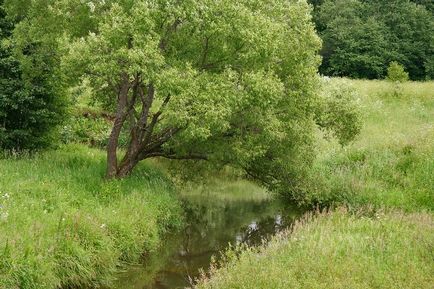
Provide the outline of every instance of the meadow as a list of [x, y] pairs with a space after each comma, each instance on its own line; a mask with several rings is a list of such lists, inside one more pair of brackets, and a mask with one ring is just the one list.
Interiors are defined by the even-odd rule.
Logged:
[[317, 184], [311, 184], [312, 190], [304, 196], [303, 203], [310, 205], [332, 205], [329, 209], [308, 214], [290, 230], [276, 237], [269, 243], [259, 248], [236, 248], [228, 251], [224, 262], [216, 264], [209, 275], [205, 274], [196, 287], [202, 289], [243, 288], [430, 288], [434, 285], [433, 269], [434, 223], [433, 215], [434, 201], [434, 82], [410, 82], [401, 84], [382, 81], [331, 79], [353, 87], [358, 93], [363, 119], [363, 126], [360, 136], [349, 146], [341, 147], [332, 139], [322, 142], [312, 175], [316, 177]]

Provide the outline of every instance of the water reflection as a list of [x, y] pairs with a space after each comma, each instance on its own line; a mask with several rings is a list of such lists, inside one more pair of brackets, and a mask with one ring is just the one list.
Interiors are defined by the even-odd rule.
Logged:
[[259, 244], [272, 235], [289, 226], [300, 213], [293, 208], [283, 207], [278, 202], [269, 200], [261, 201], [248, 200], [226, 201], [208, 197], [204, 198], [198, 197], [194, 198], [190, 197], [184, 204], [188, 224], [183, 231], [168, 237], [160, 252], [152, 254], [150, 258], [141, 266], [132, 266], [121, 276], [116, 289], [163, 289], [184, 288], [190, 286], [193, 279], [197, 277], [201, 268], [208, 270], [212, 255], [216, 256], [229, 245], [244, 243], [253, 246]]

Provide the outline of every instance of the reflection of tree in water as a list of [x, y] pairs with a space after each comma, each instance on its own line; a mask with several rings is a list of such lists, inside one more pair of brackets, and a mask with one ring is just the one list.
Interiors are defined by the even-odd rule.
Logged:
[[213, 198], [190, 198], [183, 203], [188, 223], [185, 229], [181, 232], [168, 238], [163, 250], [156, 260], [146, 263], [145, 267], [153, 267], [152, 282], [149, 275], [143, 278], [143, 282], [133, 284], [124, 281], [121, 288], [183, 288], [190, 285], [189, 277], [193, 278], [197, 277], [200, 268], [207, 270], [212, 256], [216, 256], [231, 244], [245, 243], [251, 246], [257, 245], [280, 230], [289, 226], [295, 217], [300, 214], [290, 208], [283, 208], [277, 202], [263, 201], [224, 201]]
[[255, 246], [260, 245], [263, 241], [267, 241], [274, 235], [285, 228], [289, 227], [294, 219], [287, 216], [286, 215], [284, 219], [279, 213], [275, 216], [267, 217], [258, 221], [252, 221], [247, 227], [243, 228], [239, 232], [236, 237], [236, 244], [240, 244], [243, 243], [249, 246]]

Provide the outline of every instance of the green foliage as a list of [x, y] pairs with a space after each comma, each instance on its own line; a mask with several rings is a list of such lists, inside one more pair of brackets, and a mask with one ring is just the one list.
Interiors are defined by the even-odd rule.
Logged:
[[48, 56], [40, 53], [38, 43], [29, 43], [25, 52], [27, 60], [32, 68], [31, 72], [26, 72], [20, 60], [14, 53], [14, 44], [12, 36], [14, 24], [11, 18], [7, 16], [3, 9], [1, 0], [0, 5], [0, 148], [6, 149], [19, 150], [27, 149], [32, 150], [49, 146], [53, 141], [53, 130], [62, 120], [65, 110], [65, 99], [59, 96], [60, 92], [57, 83], [53, 82], [52, 75], [53, 71], [51, 65], [53, 60]]
[[62, 128], [60, 133], [61, 135], [61, 139], [63, 143], [81, 143], [96, 147], [103, 148], [107, 145], [108, 137], [111, 127], [111, 123], [107, 120], [102, 117], [89, 115], [84, 116], [82, 115], [72, 115], [67, 121]]
[[324, 42], [322, 51], [323, 61], [319, 71], [327, 75], [360, 78], [377, 79], [384, 78], [387, 68], [387, 64], [393, 60], [397, 60], [407, 68], [411, 79], [424, 79], [428, 77], [429, 65], [434, 53], [434, 16], [429, 10], [429, 5], [424, 6], [413, 3], [407, 0], [380, 1], [358, 0], [326, 0], [316, 6], [314, 19], [320, 35]]
[[351, 214], [342, 209], [334, 212], [321, 213], [314, 217], [308, 216], [294, 227], [292, 231], [276, 237], [268, 244], [258, 249], [251, 248], [228, 251], [226, 261], [220, 269], [212, 268], [211, 277], [204, 276], [195, 289], [227, 289], [256, 288], [260, 289], [313, 288], [379, 288], [383, 289], [404, 288], [414, 289], [431, 287], [434, 281], [432, 274], [433, 262], [432, 248], [434, 244], [433, 215], [424, 213], [405, 214], [398, 212], [389, 213], [368, 211]]
[[334, 135], [339, 141], [341, 145], [346, 145], [354, 139], [354, 136], [359, 134], [362, 126], [360, 113], [359, 96], [356, 90], [352, 88], [350, 82], [338, 82], [325, 78], [321, 92], [320, 106], [318, 104], [317, 122], [321, 128]]
[[[84, 2], [80, 0], [9, 2], [7, 7], [19, 17], [21, 9], [26, 11], [26, 20], [21, 22], [16, 32], [17, 43], [21, 46], [27, 42], [28, 34], [42, 43], [44, 48], [55, 52], [54, 59], [61, 58], [61, 67], [69, 87], [82, 87], [86, 84], [94, 97], [106, 110], [115, 111], [123, 81], [129, 82], [128, 101], [137, 100], [141, 90], [143, 100], [152, 85], [153, 96], [152, 102], [144, 101], [131, 106], [124, 130], [131, 133], [130, 146], [135, 131], [141, 136], [143, 156], [164, 156], [174, 158], [193, 155], [207, 159], [214, 169], [229, 165], [245, 171], [248, 175], [273, 190], [298, 190], [314, 158], [316, 121], [321, 120], [321, 124], [341, 139], [342, 143], [348, 143], [357, 133], [358, 122], [354, 107], [347, 108], [344, 94], [327, 104], [317, 94], [318, 83], [317, 68], [320, 59], [317, 54], [320, 44], [311, 21], [310, 6], [304, 1], [224, 1], [217, 3], [213, 1], [114, 1]], [[81, 121], [73, 128], [64, 129], [64, 136], [78, 135], [70, 131], [88, 130], [88, 121]], [[130, 129], [142, 121], [145, 125], [137, 130]], [[195, 162], [185, 162], [185, 168]], [[96, 142], [104, 142], [98, 135]], [[116, 113], [122, 116], [124, 108]], [[155, 117], [155, 126], [149, 127]], [[149, 114], [140, 115], [149, 110]]]
[[408, 81], [409, 77], [407, 72], [405, 72], [404, 68], [402, 65], [395, 61], [391, 62], [387, 70], [387, 80], [392, 81], [399, 82], [403, 82]]
[[172, 185], [157, 171], [146, 166], [140, 166], [134, 175], [125, 180], [108, 182], [102, 179], [105, 169], [103, 152], [80, 145], [68, 145], [59, 150], [36, 154], [31, 157], [24, 156], [0, 158], [0, 288], [5, 289], [18, 288], [27, 289], [78, 288], [76, 287], [97, 288], [111, 284], [115, 274], [124, 264], [138, 262], [142, 254], [156, 250], [161, 241], [160, 237], [169, 230], [174, 230], [181, 226], [181, 208], [174, 194]]

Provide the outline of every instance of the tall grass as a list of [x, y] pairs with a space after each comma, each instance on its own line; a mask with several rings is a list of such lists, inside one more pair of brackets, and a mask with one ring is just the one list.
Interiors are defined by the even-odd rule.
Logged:
[[111, 284], [115, 272], [124, 264], [138, 262], [143, 252], [151, 252], [157, 249], [160, 242], [160, 236], [168, 229], [181, 226], [181, 209], [170, 183], [159, 173], [145, 165], [140, 166], [134, 175], [124, 180], [106, 181], [103, 178], [105, 167], [105, 160], [103, 152], [76, 145], [68, 145], [59, 150], [28, 157], [9, 157], [0, 159], [0, 289], [7, 289], [94, 287], [99, 287]]
[[332, 79], [345, 85], [351, 86], [359, 92], [359, 101], [363, 117], [363, 130], [354, 143], [349, 146], [341, 148], [334, 140], [322, 142], [319, 152], [319, 156], [312, 173], [311, 191], [306, 194], [304, 201], [306, 203], [320, 203], [324, 204], [337, 203], [355, 206], [370, 204], [380, 207], [396, 207], [409, 211], [416, 211], [420, 209], [434, 211], [434, 82], [411, 82], [399, 84], [385, 81], [377, 81]]
[[322, 213], [314, 217], [308, 217], [297, 224], [291, 232], [278, 236], [267, 245], [258, 249], [250, 248], [242, 250], [240, 254], [237, 250], [228, 251], [224, 267], [219, 269], [213, 268], [211, 278], [204, 276], [195, 288], [200, 289], [238, 289], [245, 288], [266, 289], [309, 288], [321, 289], [348, 288], [357, 289], [380, 288], [404, 288], [408, 289], [431, 288], [434, 283], [432, 271], [434, 265], [432, 249], [434, 245], [434, 220], [431, 214], [423, 213], [414, 213], [407, 215], [398, 212], [352, 215], [343, 210], [330, 213]]

